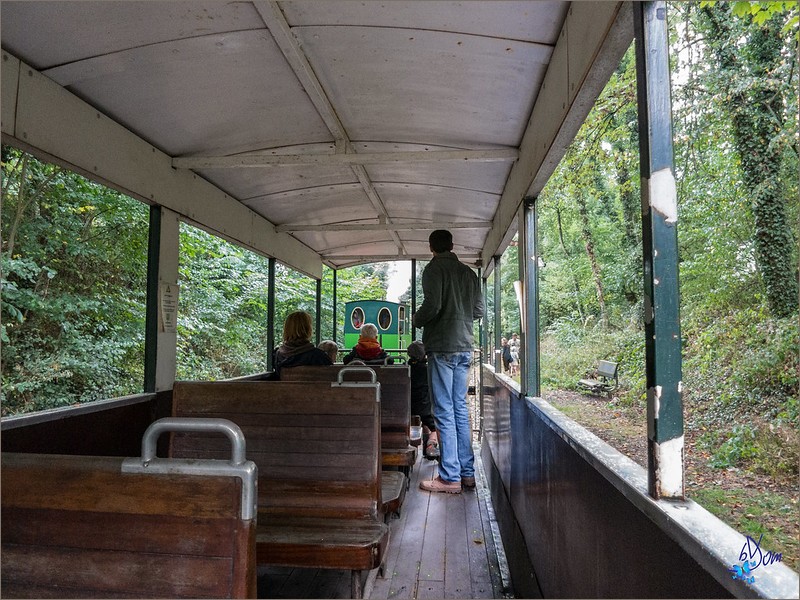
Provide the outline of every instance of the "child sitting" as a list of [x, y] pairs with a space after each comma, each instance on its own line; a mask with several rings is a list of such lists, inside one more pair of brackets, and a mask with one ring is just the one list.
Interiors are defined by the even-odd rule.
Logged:
[[389, 364], [395, 363], [382, 348], [378, 340], [378, 329], [373, 323], [366, 323], [360, 327], [360, 336], [357, 344], [343, 359], [343, 363], [347, 364], [356, 359], [361, 359], [366, 365]]
[[338, 345], [334, 341], [330, 340], [323, 340], [318, 344], [318, 348], [327, 354], [331, 360], [334, 364], [337, 360], [339, 349]]
[[407, 352], [409, 356], [408, 364], [410, 368], [411, 388], [411, 415], [419, 415], [422, 423], [424, 455], [427, 460], [437, 460], [440, 456], [438, 445], [438, 436], [431, 408], [431, 402], [429, 394], [427, 363], [424, 345], [421, 341], [415, 341], [408, 345]]

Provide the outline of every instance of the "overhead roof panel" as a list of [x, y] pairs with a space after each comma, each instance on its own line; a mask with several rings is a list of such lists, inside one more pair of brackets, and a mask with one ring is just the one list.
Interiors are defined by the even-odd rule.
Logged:
[[46, 75], [169, 154], [178, 155], [202, 152], [230, 153], [291, 144], [331, 141], [332, 137], [268, 32], [261, 30], [221, 33], [127, 49], [67, 64], [43, 71]]
[[424, 30], [342, 26], [338, 27], [301, 27], [293, 29], [352, 140], [429, 143], [467, 148], [485, 144], [518, 146], [552, 52], [552, 46], [481, 36]]
[[24, 56], [27, 63], [39, 70], [80, 60], [111, 54], [123, 49], [136, 48], [168, 41], [252, 29], [263, 28], [263, 23], [253, 5], [248, 2], [220, 2], [212, 0], [166, 1], [82, 1], [76, 2], [58, 1], [2, 0], [2, 40], [4, 48], [19, 56]]
[[276, 225], [298, 224], [313, 225], [322, 225], [336, 223], [347, 223], [376, 219], [375, 211], [370, 204], [362, 187], [357, 182], [337, 185], [327, 185], [309, 188], [300, 188], [250, 199], [244, 203], [257, 212], [266, 216]]
[[472, 1], [462, 2], [429, 2], [423, 3], [406, 1], [374, 2], [367, 5], [361, 0], [349, 0], [333, 2], [321, 2], [317, 0], [301, 0], [280, 3], [290, 25], [294, 27], [315, 25], [384, 27], [464, 33], [492, 37], [554, 45], [570, 2], [552, 1], [498, 1], [482, 3]]
[[393, 219], [413, 219], [417, 221], [445, 222], [450, 221], [476, 221], [491, 222], [500, 195], [475, 192], [467, 193], [460, 189], [439, 186], [377, 182], [375, 186], [388, 208], [389, 216]]

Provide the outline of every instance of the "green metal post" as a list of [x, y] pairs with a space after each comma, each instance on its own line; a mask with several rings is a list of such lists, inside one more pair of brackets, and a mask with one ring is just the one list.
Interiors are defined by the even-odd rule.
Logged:
[[523, 199], [521, 226], [519, 232], [518, 254], [523, 285], [523, 295], [521, 338], [521, 346], [523, 353], [521, 360], [521, 391], [525, 396], [539, 397], [541, 393], [540, 384], [539, 306], [539, 293], [538, 278], [539, 260], [538, 251], [536, 197], [527, 197]]
[[158, 322], [159, 316], [158, 306], [159, 296], [159, 271], [161, 224], [161, 206], [151, 205], [149, 213], [148, 251], [146, 290], [145, 358], [144, 373], [144, 392], [156, 392]]
[[[411, 314], [413, 315], [417, 309], [417, 260], [412, 258], [411, 263]], [[412, 341], [417, 339], [417, 328], [412, 326]]]
[[669, 68], [669, 38], [665, 1], [633, 3], [636, 41], [636, 57], [643, 237], [645, 347], [648, 432], [648, 485], [650, 495], [657, 499], [666, 498], [680, 499], [684, 497], [682, 375], [679, 303], [677, 224], [677, 195], [674, 175]]
[[338, 343], [337, 328], [337, 270], [333, 268], [332, 273], [333, 280], [332, 283], [332, 291], [333, 295], [332, 306], [332, 340]]
[[322, 287], [322, 283], [321, 279], [316, 280], [316, 298], [315, 309], [316, 313], [315, 318], [315, 323], [316, 345], [318, 345], [321, 341], [321, 307]]
[[502, 373], [502, 355], [496, 351], [501, 348], [501, 339], [502, 335], [501, 326], [501, 256], [494, 256], [494, 267], [493, 271], [494, 281], [494, 315], [495, 341], [494, 339], [495, 361], [495, 373]]
[[271, 256], [268, 260], [268, 293], [267, 316], [268, 323], [267, 330], [267, 341], [268, 345], [267, 366], [268, 371], [274, 370], [273, 357], [273, 351], [275, 347], [275, 327], [276, 323], [275, 314], [275, 283], [276, 259]]

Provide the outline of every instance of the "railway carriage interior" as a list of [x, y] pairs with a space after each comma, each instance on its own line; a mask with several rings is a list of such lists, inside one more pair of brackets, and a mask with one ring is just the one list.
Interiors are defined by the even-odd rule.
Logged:
[[[676, 234], [677, 197], [673, 169], [664, 2], [472, 1], [321, 2], [312, 0], [2, 1], [1, 9], [2, 143], [67, 168], [143, 203], [150, 210], [143, 393], [2, 419], [2, 587], [8, 597], [435, 597], [798, 597], [798, 574], [779, 563], [753, 581], [731, 577], [745, 538], [684, 495]], [[180, 288], [178, 236], [181, 223], [189, 223], [268, 259], [273, 274], [268, 294], [274, 310], [275, 264], [285, 265], [317, 282], [317, 325], [323, 270], [390, 261], [428, 261], [431, 230], [450, 229], [458, 258], [478, 271], [488, 294], [504, 252], [518, 235], [523, 359], [519, 384], [501, 373], [486, 331], [498, 331], [499, 306], [480, 323], [470, 400], [476, 406], [475, 447], [481, 466], [477, 491], [454, 496], [421, 492], [418, 482], [437, 473], [409, 436], [407, 368], [401, 364], [348, 374], [338, 366], [279, 382], [263, 381], [268, 371], [236, 381], [176, 382], [176, 336], [168, 289]], [[536, 200], [628, 47], [636, 43], [637, 64], [647, 331], [649, 467], [642, 468], [539, 398]], [[341, 331], [351, 347], [363, 320], [379, 323], [384, 348], [401, 351], [421, 335], [409, 322], [418, 303], [413, 278], [411, 305], [383, 302], [347, 303]], [[125, 497], [145, 499], [135, 511]], [[270, 345], [280, 336], [271, 319]]]

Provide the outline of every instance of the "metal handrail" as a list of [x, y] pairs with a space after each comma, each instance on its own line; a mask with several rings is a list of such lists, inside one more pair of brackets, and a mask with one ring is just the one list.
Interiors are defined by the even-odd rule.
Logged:
[[[242, 482], [242, 496], [240, 513], [242, 520], [252, 520], [257, 512], [257, 465], [252, 461], [246, 460], [246, 445], [245, 438], [240, 428], [230, 420], [218, 418], [162, 418], [151, 424], [144, 433], [142, 440], [142, 457], [127, 458], [123, 461], [121, 469], [123, 473], [176, 474], [185, 474], [207, 476], [238, 476]], [[215, 432], [225, 434], [231, 441], [232, 448], [230, 460], [160, 458], [156, 457], [156, 443], [161, 434], [174, 431], [187, 432]]]

